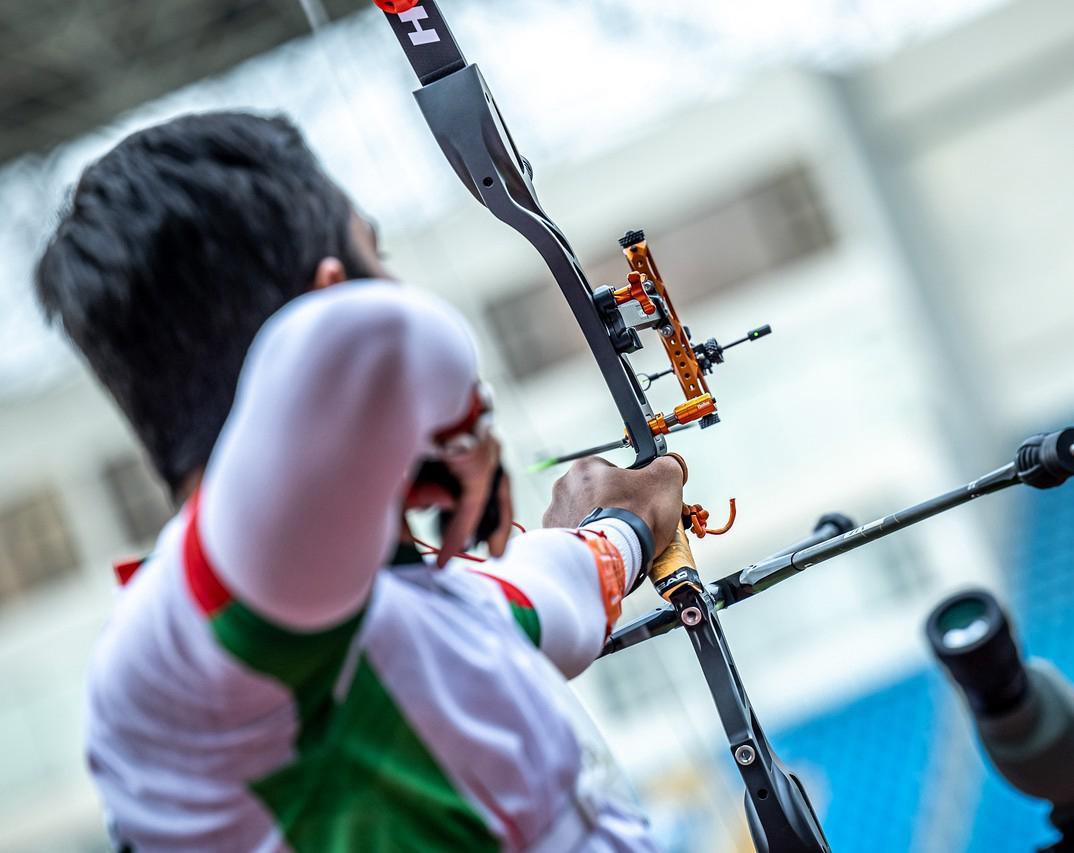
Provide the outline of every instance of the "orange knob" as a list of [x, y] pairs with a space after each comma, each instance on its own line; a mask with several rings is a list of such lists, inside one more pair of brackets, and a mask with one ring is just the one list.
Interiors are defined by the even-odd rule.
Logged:
[[631, 271], [628, 275], [628, 285], [612, 292], [617, 304], [623, 304], [632, 300], [638, 301], [643, 311], [647, 315], [654, 313], [656, 308], [645, 289], [643, 276], [638, 271]]
[[715, 412], [716, 406], [711, 394], [703, 394], [676, 406], [674, 410], [674, 416], [677, 423], [681, 424], [693, 421]]

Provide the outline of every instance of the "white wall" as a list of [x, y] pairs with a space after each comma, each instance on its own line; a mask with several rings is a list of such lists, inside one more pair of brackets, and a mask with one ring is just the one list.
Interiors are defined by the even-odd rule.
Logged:
[[0, 611], [0, 805], [0, 850], [75, 849], [83, 840], [104, 837], [98, 806], [82, 767], [82, 705], [87, 657], [109, 611], [113, 590], [111, 560], [131, 553], [119, 516], [100, 476], [103, 462], [134, 449], [126, 430], [99, 389], [81, 375], [39, 397], [0, 408], [0, 505], [47, 486], [58, 489], [62, 513], [70, 525], [81, 560], [81, 569], [59, 581], [4, 602]]
[[960, 29], [947, 38], [911, 49], [858, 77], [862, 100], [873, 105], [872, 132], [927, 237], [937, 284], [947, 291], [943, 300], [959, 323], [959, 344], [968, 348], [980, 371], [989, 413], [1001, 429], [1015, 435], [1029, 424], [1056, 425], [1074, 409], [1074, 156], [1074, 9], [1067, 0], [1024, 0]]

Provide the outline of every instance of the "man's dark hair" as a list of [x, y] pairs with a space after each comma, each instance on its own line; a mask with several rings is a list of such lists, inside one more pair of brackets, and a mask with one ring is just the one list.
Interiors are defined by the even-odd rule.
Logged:
[[175, 494], [184, 477], [205, 463], [230, 409], [243, 359], [258, 329], [281, 305], [310, 289], [319, 261], [328, 255], [340, 258], [350, 278], [367, 276], [350, 233], [351, 206], [342, 191], [325, 175], [297, 129], [287, 119], [236, 113], [209, 113], [184, 116], [133, 134], [86, 169], [35, 273], [36, 293], [48, 319], [58, 321], [131, 422], [158, 471]]

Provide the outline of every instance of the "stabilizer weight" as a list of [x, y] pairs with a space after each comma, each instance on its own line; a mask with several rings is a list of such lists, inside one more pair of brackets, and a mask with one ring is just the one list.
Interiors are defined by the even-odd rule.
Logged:
[[1019, 478], [1022, 482], [1035, 488], [1043, 489], [1056, 487], [1062, 484], [1074, 474], [1074, 427], [1070, 427], [1048, 434], [1037, 434], [1026, 439], [1020, 447], [1015, 460]]

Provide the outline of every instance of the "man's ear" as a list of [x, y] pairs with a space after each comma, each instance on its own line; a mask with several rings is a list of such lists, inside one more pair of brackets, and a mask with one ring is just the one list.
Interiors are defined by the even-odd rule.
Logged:
[[312, 290], [320, 290], [347, 280], [345, 269], [342, 262], [337, 258], [329, 256], [322, 259], [317, 266], [312, 284]]

